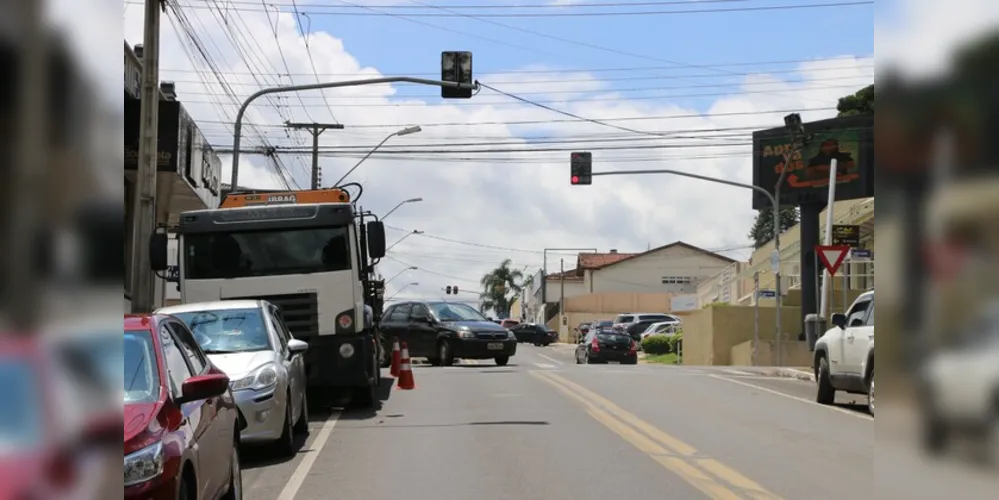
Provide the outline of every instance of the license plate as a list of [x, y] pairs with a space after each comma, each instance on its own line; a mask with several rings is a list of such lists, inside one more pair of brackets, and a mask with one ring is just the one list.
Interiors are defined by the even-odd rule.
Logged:
[[502, 350], [504, 346], [502, 343], [490, 343], [486, 346], [488, 350]]

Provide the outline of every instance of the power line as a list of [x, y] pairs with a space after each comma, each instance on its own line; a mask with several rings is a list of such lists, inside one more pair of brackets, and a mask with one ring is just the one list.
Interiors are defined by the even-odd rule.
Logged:
[[[721, 3], [744, 3], [753, 0], [660, 0], [650, 1], [637, 1], [605, 3], [597, 2], [577, 4], [494, 4], [490, 5], [468, 4], [448, 5], [450, 9], [467, 10], [493, 10], [516, 9], [568, 9], [620, 7], [679, 5], [695, 5]], [[436, 6], [389, 4], [371, 4], [366, 7], [389, 10], [420, 10], [429, 9]], [[354, 5], [340, 5], [309, 3], [308, 7], [315, 8], [362, 9], [366, 6]], [[260, 1], [250, 0], [227, 0], [226, 4], [237, 5], [259, 5]], [[293, 7], [296, 3], [292, 0], [291, 3], [271, 1], [266, 2], [267, 4], [281, 7]]]
[[[596, 12], [549, 12], [539, 13], [529, 12], [507, 13], [477, 13], [475, 18], [568, 18], [591, 17], [658, 16], [721, 13], [780, 11], [872, 5], [874, 0], [851, 1], [805, 4], [711, 8], [676, 10], [608, 10]], [[311, 10], [302, 12], [310, 15], [321, 16], [381, 17], [393, 14], [386, 12], [359, 12], [348, 10]], [[441, 18], [470, 17], [465, 14], [454, 12], [444, 13], [403, 13], [406, 18]], [[266, 12], [268, 9], [230, 7], [228, 10], [248, 12]], [[188, 8], [201, 9], [211, 9], [211, 6], [197, 6], [189, 5]], [[140, 2], [134, 0], [125, 2], [129, 4], [140, 4]], [[681, 2], [687, 4], [704, 3], [702, 2]], [[441, 9], [437, 5], [430, 8]], [[319, 7], [310, 5], [311, 9]], [[328, 8], [343, 8], [334, 6]], [[279, 7], [271, 4], [275, 8]]]

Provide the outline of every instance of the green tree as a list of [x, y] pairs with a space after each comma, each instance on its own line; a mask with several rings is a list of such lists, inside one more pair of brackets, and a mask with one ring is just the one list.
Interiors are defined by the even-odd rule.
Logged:
[[504, 259], [499, 266], [483, 276], [480, 282], [483, 288], [480, 294], [480, 310], [493, 310], [498, 318], [509, 318], [510, 307], [514, 297], [523, 289], [523, 272], [511, 268], [512, 259]]
[[837, 107], [839, 117], [851, 116], [863, 114], [873, 114], [875, 111], [875, 86], [872, 84], [850, 95], [840, 98]]
[[[761, 210], [757, 211], [756, 219], [747, 237], [754, 242], [754, 248], [760, 248], [768, 242], [774, 237], [773, 230], [773, 212], [771, 208]], [[780, 212], [780, 222], [781, 232], [785, 231], [799, 222], [800, 216], [798, 208], [794, 207], [783, 207]]]

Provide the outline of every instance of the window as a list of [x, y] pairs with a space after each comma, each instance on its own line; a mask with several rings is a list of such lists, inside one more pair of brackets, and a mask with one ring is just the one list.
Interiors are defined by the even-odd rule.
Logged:
[[347, 226], [339, 227], [230, 232], [225, 233], [188, 234], [184, 237], [186, 277], [190, 279], [213, 279], [341, 271], [351, 269], [351, 257]]
[[662, 284], [691, 284], [694, 280], [690, 277], [662, 277]]
[[425, 305], [421, 304], [414, 304], [411, 309], [410, 318], [415, 319], [427, 318], [430, 317], [430, 311]]
[[185, 355], [168, 329], [165, 326], [160, 328], [160, 336], [163, 347], [164, 357], [166, 364], [171, 393], [175, 397], [181, 396], [183, 383], [192, 376], [191, 370], [187, 363]]
[[184, 325], [169, 321], [166, 325], [172, 332], [178, 341], [181, 348], [188, 360], [194, 374], [197, 375], [203, 374], [207, 367], [208, 363], [201, 352], [199, 348], [195, 347], [193, 337]]
[[411, 308], [411, 304], [402, 304], [395, 307], [392, 311], [389, 321], [396, 322], [407, 322]]
[[182, 320], [190, 329], [195, 339], [205, 352], [209, 354], [267, 350], [271, 348], [271, 341], [259, 308], [246, 309], [210, 310], [181, 313], [175, 313], [174, 316]]
[[620, 316], [613, 322], [616, 323], [630, 323], [635, 320], [633, 316], [623, 315], [625, 316]]
[[645, 315], [639, 316], [639, 321], [643, 322], [654, 321], [658, 322], [663, 321], [669, 321], [673, 319], [669, 316], [662, 314], [664, 315]]
[[865, 326], [874, 326], [875, 308], [873, 299], [869, 308], [869, 311], [865, 320]]
[[156, 401], [159, 395], [159, 377], [153, 341], [149, 331], [125, 331], [123, 347], [123, 380], [124, 402], [152, 403]]
[[847, 314], [847, 326], [855, 326], [853, 323], [862, 324], [867, 310], [872, 303], [871, 299], [857, 301]]
[[287, 351], [290, 335], [280, 317], [280, 313], [275, 308], [271, 308], [271, 318], [270, 316], [271, 325], [274, 329], [279, 341], [279, 349], [283, 352]]

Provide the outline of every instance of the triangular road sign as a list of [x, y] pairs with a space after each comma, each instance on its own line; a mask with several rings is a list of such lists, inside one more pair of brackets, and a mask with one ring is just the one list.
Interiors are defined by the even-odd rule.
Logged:
[[850, 251], [850, 246], [824, 245], [816, 245], [816, 252], [820, 260], [831, 275], [835, 275], [841, 265]]

